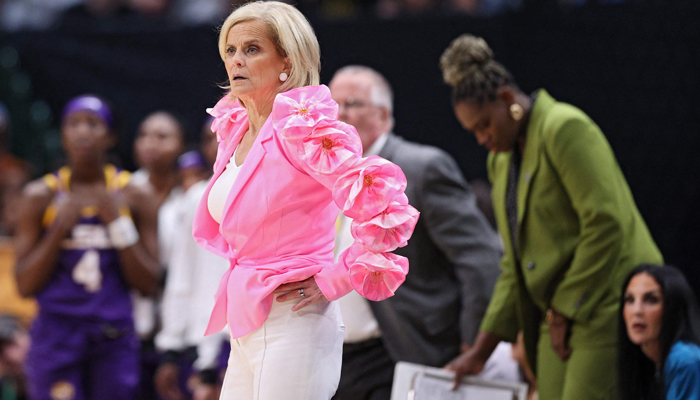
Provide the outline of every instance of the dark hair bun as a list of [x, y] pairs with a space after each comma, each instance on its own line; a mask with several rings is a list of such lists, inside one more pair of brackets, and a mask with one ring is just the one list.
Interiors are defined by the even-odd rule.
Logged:
[[493, 59], [493, 53], [484, 39], [468, 34], [463, 34], [452, 41], [448, 48], [444, 51], [440, 59], [440, 66], [443, 72], [443, 80], [449, 85], [455, 87], [465, 80], [472, 76]]

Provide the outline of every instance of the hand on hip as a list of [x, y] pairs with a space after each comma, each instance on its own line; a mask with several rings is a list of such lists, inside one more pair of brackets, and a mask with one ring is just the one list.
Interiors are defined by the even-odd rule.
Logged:
[[283, 293], [277, 297], [276, 301], [283, 302], [297, 299], [301, 299], [301, 301], [292, 307], [292, 311], [297, 311], [311, 304], [328, 301], [316, 283], [314, 277], [311, 277], [303, 281], [287, 283], [279, 286], [273, 293]]

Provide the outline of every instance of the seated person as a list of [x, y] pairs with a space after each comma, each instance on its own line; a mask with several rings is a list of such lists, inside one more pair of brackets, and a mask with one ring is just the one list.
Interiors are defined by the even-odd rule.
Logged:
[[625, 400], [662, 399], [673, 400], [700, 399], [700, 339], [698, 325], [699, 318], [697, 304], [692, 290], [683, 275], [678, 269], [669, 266], [661, 268], [653, 265], [641, 265], [631, 271], [624, 283], [619, 318], [618, 366], [620, 399]]

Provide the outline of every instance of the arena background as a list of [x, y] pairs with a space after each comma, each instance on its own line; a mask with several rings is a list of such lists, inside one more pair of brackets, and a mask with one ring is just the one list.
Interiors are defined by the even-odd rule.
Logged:
[[[452, 114], [448, 87], [442, 83], [437, 60], [452, 39], [465, 31], [484, 37], [526, 92], [545, 87], [555, 98], [577, 105], [592, 117], [607, 135], [635, 196], [636, 201], [667, 261], [683, 268], [697, 292], [700, 288], [700, 183], [699, 130], [700, 2], [667, 0], [603, 6], [595, 4], [565, 10], [546, 1], [530, 1], [519, 11], [488, 19], [431, 17], [387, 22], [376, 20], [318, 21], [311, 17], [322, 47], [322, 82], [327, 84], [336, 69], [349, 63], [370, 65], [386, 75], [395, 89], [396, 132], [409, 139], [442, 147], [455, 157], [468, 179], [485, 179], [485, 152], [458, 125]], [[87, 92], [103, 95], [114, 103], [122, 124], [117, 154], [126, 168], [133, 169], [131, 146], [137, 123], [148, 113], [160, 108], [177, 111], [187, 122], [192, 142], [197, 138], [206, 107], [212, 106], [223, 93], [217, 85], [226, 79], [216, 45], [216, 27], [175, 29], [160, 25], [88, 23], [76, 20], [50, 31], [5, 34], [0, 39], [0, 95], [13, 111], [13, 151], [34, 163], [38, 175], [60, 163], [60, 141], [57, 128], [61, 107], [70, 97]]]

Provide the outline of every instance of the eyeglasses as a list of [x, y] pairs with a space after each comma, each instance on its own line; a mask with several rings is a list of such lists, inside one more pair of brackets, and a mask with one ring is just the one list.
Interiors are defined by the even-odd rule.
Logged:
[[358, 109], [366, 107], [376, 107], [377, 105], [358, 100], [352, 97], [348, 97], [346, 101], [344, 102], [338, 102], [339, 108], [354, 109]]

